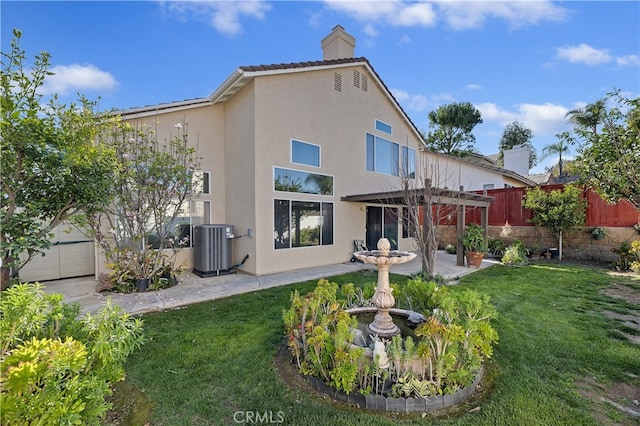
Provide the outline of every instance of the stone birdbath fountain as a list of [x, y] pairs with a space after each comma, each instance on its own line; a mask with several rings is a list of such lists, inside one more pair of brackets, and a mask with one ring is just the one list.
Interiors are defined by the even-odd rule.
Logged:
[[378, 250], [364, 251], [353, 252], [355, 257], [363, 262], [376, 265], [378, 272], [378, 280], [374, 295], [372, 299], [377, 309], [377, 313], [373, 322], [368, 325], [368, 330], [372, 335], [376, 335], [381, 338], [390, 338], [400, 333], [400, 329], [393, 321], [389, 311], [395, 305], [395, 300], [392, 294], [392, 290], [389, 285], [389, 270], [391, 266], [406, 263], [412, 260], [416, 257], [416, 253], [405, 252], [394, 250], [390, 250], [391, 245], [388, 239], [382, 237], [377, 244]]

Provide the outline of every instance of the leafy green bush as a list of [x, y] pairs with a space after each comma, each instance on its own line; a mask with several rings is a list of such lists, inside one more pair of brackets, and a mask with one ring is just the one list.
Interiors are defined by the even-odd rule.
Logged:
[[110, 406], [104, 398], [111, 394], [111, 384], [124, 378], [123, 364], [130, 353], [142, 344], [142, 321], [132, 317], [110, 302], [94, 316], [88, 315], [78, 320], [79, 306], [62, 304], [62, 295], [44, 293], [40, 284], [18, 284], [5, 291], [0, 302], [0, 358], [2, 362], [0, 369], [0, 379], [2, 386], [0, 393], [0, 419], [2, 424], [98, 424]]
[[488, 240], [485, 234], [485, 230], [479, 225], [475, 223], [469, 223], [465, 228], [465, 233], [462, 239], [462, 241], [465, 251], [470, 252], [479, 252], [486, 253], [488, 249]]
[[636, 270], [640, 264], [640, 240], [630, 243], [627, 241], [622, 242], [618, 248], [612, 249], [613, 252], [619, 256], [618, 261], [614, 265], [617, 270], [625, 271], [630, 270], [634, 270], [632, 265], [636, 267]]
[[[357, 321], [341, 308], [344, 300], [339, 302], [337, 298], [338, 285], [325, 279], [319, 281], [315, 290], [302, 297], [295, 290], [291, 296], [292, 307], [283, 311], [283, 317], [288, 338], [288, 346], [295, 358], [299, 369], [304, 374], [318, 377], [338, 388], [348, 392], [355, 390], [360, 360], [364, 354], [364, 349], [356, 350], [351, 350], [352, 337], [349, 330], [357, 326]], [[352, 298], [355, 293], [348, 285], [344, 287], [348, 296]]]
[[450, 254], [455, 254], [457, 253], [457, 249], [455, 245], [451, 244], [447, 244], [445, 247], [445, 251]]
[[640, 274], [640, 240], [636, 240], [631, 243], [631, 248], [630, 252], [634, 260], [630, 263], [630, 267], [635, 273]]
[[501, 240], [493, 238], [488, 239], [488, 249], [489, 253], [498, 258], [502, 257], [504, 255], [505, 249], [505, 243]]
[[501, 260], [504, 264], [515, 265], [523, 265], [528, 263], [528, 249], [524, 246], [523, 242], [519, 240], [515, 240], [505, 251], [503, 256]]

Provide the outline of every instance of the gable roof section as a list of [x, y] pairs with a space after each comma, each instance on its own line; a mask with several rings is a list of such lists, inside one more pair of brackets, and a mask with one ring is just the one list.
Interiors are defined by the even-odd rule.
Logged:
[[159, 112], [183, 110], [225, 102], [252, 80], [257, 77], [269, 75], [292, 73], [314, 71], [324, 69], [336, 69], [348, 67], [355, 65], [362, 65], [368, 70], [393, 106], [406, 121], [419, 141], [422, 141], [422, 135], [416, 126], [402, 108], [396, 99], [366, 58], [361, 57], [357, 58], [348, 58], [329, 60], [247, 66], [241, 66], [237, 69], [219, 86], [208, 96], [209, 97], [134, 108], [118, 111], [116, 112], [123, 116], [136, 116], [140, 117], [154, 115]]
[[314, 71], [324, 69], [336, 69], [348, 67], [355, 65], [362, 65], [368, 70], [393, 106], [406, 121], [420, 142], [423, 138], [417, 127], [402, 108], [389, 89], [369, 62], [365, 57], [359, 57], [357, 58], [346, 58], [330, 60], [299, 62], [249, 66], [241, 66], [221, 85], [208, 97], [213, 104], [226, 101], [249, 82], [252, 78], [269, 75]]

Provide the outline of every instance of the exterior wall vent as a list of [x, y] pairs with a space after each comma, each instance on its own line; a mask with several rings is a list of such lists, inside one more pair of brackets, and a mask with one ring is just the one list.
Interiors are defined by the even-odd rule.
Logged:
[[341, 74], [337, 73], [335, 73], [334, 76], [334, 86], [335, 90], [341, 92], [342, 88], [342, 79]]
[[353, 73], [353, 84], [356, 88], [360, 88], [360, 72], [356, 70], [354, 70]]
[[233, 273], [231, 260], [232, 254], [231, 242], [234, 237], [232, 225], [210, 225], [199, 225], [194, 228], [194, 267], [193, 272], [200, 277], [206, 277], [230, 273]]
[[368, 91], [368, 80], [366, 75], [362, 75], [361, 78], [361, 82], [362, 90], [366, 92]]

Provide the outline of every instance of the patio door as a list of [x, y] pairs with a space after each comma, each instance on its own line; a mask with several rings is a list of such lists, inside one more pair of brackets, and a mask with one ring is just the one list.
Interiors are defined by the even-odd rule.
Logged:
[[390, 241], [392, 250], [398, 250], [398, 212], [397, 208], [389, 207], [367, 206], [366, 217], [366, 245], [371, 250], [377, 249], [377, 243], [380, 238], [386, 238]]

